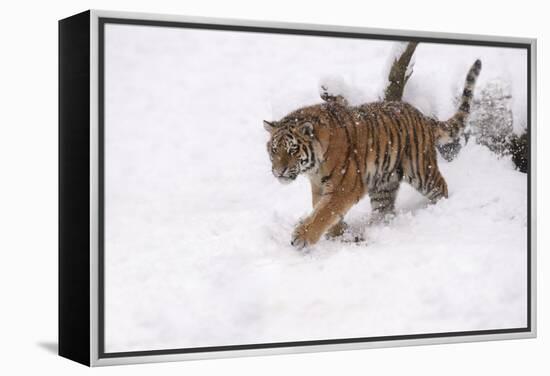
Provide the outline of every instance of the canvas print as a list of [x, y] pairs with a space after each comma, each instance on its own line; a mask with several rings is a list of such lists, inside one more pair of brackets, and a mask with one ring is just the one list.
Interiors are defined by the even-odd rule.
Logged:
[[528, 327], [528, 149], [528, 50], [511, 46], [317, 35], [115, 23], [105, 23], [103, 35], [104, 104], [103, 146], [103, 346], [106, 353], [248, 345], [307, 343], [330, 340], [383, 339], [520, 329]]

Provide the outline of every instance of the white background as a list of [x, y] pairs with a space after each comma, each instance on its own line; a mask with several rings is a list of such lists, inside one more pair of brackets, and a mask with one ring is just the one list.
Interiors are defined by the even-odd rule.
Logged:
[[[0, 37], [2, 42], [1, 81], [2, 94], [0, 152], [2, 182], [0, 186], [1, 250], [4, 258], [0, 269], [2, 305], [0, 327], [1, 344], [0, 373], [13, 375], [35, 372], [76, 375], [91, 371], [54, 355], [57, 332], [57, 20], [89, 8], [109, 9], [221, 17], [389, 28], [521, 36], [539, 38], [538, 140], [540, 145], [547, 137], [543, 104], [548, 101], [545, 82], [545, 39], [550, 37], [547, 15], [541, 2], [525, 1], [515, 3], [467, 1], [445, 3], [441, 1], [401, 1], [368, 3], [356, 1], [275, 1], [265, 2], [227, 1], [175, 2], [157, 1], [60, 1], [56, 3], [20, 2], [4, 6]], [[550, 330], [545, 318], [547, 314], [547, 277], [548, 259], [544, 253], [549, 239], [545, 233], [547, 200], [544, 196], [547, 180], [547, 152], [538, 145], [538, 226], [539, 230], [538, 249], [539, 270], [538, 293], [539, 339], [533, 340], [415, 347], [207, 361], [104, 368], [93, 371], [103, 374], [184, 374], [188, 375], [229, 374], [391, 374], [453, 375], [502, 374], [547, 374], [550, 369], [547, 358]]]

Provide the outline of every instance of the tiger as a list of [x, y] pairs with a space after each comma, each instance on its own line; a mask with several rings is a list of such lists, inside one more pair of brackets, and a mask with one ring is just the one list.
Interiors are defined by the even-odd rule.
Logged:
[[347, 212], [367, 194], [370, 198], [373, 215], [390, 216], [395, 212], [395, 202], [401, 182], [408, 183], [433, 203], [448, 196], [447, 184], [438, 167], [436, 147], [455, 142], [463, 133], [472, 103], [475, 84], [481, 70], [481, 62], [478, 58], [468, 71], [458, 110], [447, 121], [440, 121], [433, 117], [426, 116], [411, 104], [400, 101], [379, 101], [351, 107], [341, 95], [334, 96], [324, 91], [320, 94], [323, 102], [295, 110], [277, 121], [263, 121], [264, 128], [270, 133], [267, 148], [274, 177], [281, 183], [289, 184], [302, 174], [307, 176], [311, 186], [312, 212], [296, 226], [291, 236], [291, 245], [298, 249], [312, 246], [317, 243], [324, 233], [329, 238], [341, 237], [348, 228], [344, 218]]

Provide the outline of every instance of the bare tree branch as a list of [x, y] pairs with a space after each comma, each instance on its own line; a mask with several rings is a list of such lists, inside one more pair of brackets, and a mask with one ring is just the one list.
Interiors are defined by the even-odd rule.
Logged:
[[392, 65], [388, 78], [389, 84], [385, 90], [385, 101], [399, 101], [402, 99], [404, 88], [409, 79], [412, 74], [412, 69], [408, 75], [407, 70], [411, 59], [418, 44], [418, 42], [409, 42], [406, 48], [399, 58], [395, 59]]

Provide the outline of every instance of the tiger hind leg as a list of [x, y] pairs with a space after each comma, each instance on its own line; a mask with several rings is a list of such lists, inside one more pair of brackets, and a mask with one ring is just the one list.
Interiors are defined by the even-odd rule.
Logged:
[[431, 167], [432, 170], [430, 175], [423, 180], [416, 177], [410, 177], [408, 180], [413, 187], [430, 201], [430, 203], [435, 203], [442, 198], [448, 198], [448, 189], [447, 184], [437, 167]]
[[374, 223], [387, 220], [394, 216], [395, 212], [395, 203], [400, 184], [400, 181], [392, 181], [381, 185], [369, 191], [369, 196], [373, 213], [369, 222]]
[[448, 189], [447, 184], [445, 180], [437, 168], [434, 172], [430, 177], [425, 185], [424, 183], [424, 187], [421, 191], [422, 194], [429, 199], [432, 204], [438, 201], [442, 198], [448, 198]]

